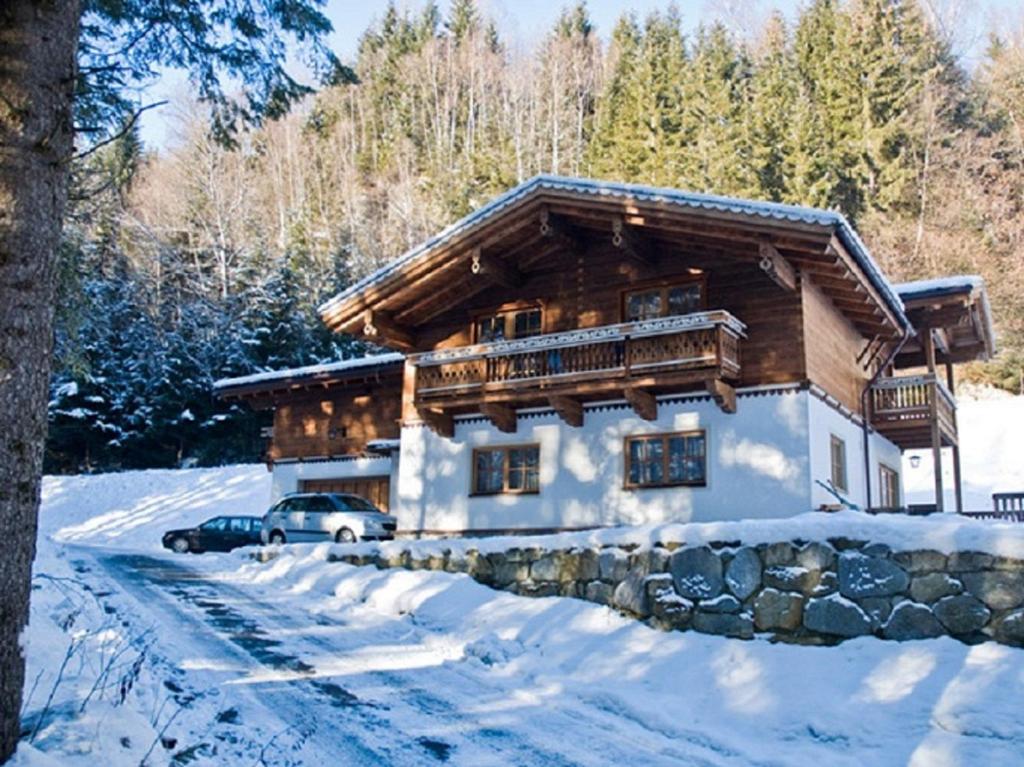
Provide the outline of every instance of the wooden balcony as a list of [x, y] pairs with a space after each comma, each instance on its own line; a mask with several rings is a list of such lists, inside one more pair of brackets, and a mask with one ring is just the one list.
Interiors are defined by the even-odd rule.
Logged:
[[[655, 394], [704, 385], [724, 408], [735, 410], [735, 397], [728, 382], [738, 378], [740, 371], [740, 339], [744, 337], [745, 325], [724, 310], [603, 326], [411, 355], [408, 359], [415, 366], [414, 404], [419, 413], [484, 412], [496, 422], [507, 419], [509, 408], [552, 405], [567, 421], [580, 421], [578, 402], [583, 400], [625, 396], [636, 407], [649, 411]], [[491, 417], [504, 411], [506, 419]]]
[[957, 446], [956, 406], [954, 399], [944, 384], [933, 374], [880, 379], [870, 393], [871, 422], [874, 427], [903, 450], [933, 447], [933, 426], [937, 431], [942, 446]]

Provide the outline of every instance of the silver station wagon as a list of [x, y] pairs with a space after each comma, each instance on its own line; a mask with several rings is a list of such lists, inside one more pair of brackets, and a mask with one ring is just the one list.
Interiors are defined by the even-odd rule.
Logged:
[[390, 540], [394, 538], [396, 523], [394, 518], [382, 512], [366, 499], [355, 495], [339, 493], [296, 493], [287, 495], [270, 508], [262, 520], [261, 540], [265, 543], [278, 544], [289, 542], [312, 542], [335, 541], [341, 543], [349, 543], [364, 540]]

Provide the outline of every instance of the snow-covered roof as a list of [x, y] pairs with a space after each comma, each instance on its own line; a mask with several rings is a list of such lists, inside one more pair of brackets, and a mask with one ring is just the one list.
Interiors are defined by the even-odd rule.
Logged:
[[262, 372], [240, 377], [220, 379], [214, 383], [214, 391], [220, 393], [229, 390], [261, 384], [268, 384], [306, 379], [319, 379], [341, 377], [351, 373], [366, 373], [372, 369], [400, 364], [404, 359], [404, 355], [396, 352], [387, 353], [295, 368]]
[[967, 294], [975, 298], [984, 336], [982, 340], [989, 356], [995, 353], [995, 332], [991, 310], [983, 278], [978, 275], [952, 275], [944, 277], [921, 280], [897, 284], [895, 288], [903, 300], [910, 302], [919, 300]]
[[960, 293], [967, 293], [984, 288], [984, 279], [978, 275], [954, 275], [945, 277], [906, 282], [894, 285], [895, 289], [902, 299], [907, 300]]
[[537, 175], [494, 199], [413, 248], [375, 272], [358, 281], [320, 306], [319, 311], [324, 314], [371, 286], [380, 282], [411, 262], [425, 257], [437, 248], [487, 221], [531, 195], [541, 190], [556, 190], [607, 198], [620, 198], [742, 215], [757, 218], [834, 227], [841, 242], [850, 252], [899, 320], [909, 327], [901, 299], [875, 262], [863, 241], [842, 214], [836, 211], [771, 202], [757, 201], [643, 185], [550, 175]]

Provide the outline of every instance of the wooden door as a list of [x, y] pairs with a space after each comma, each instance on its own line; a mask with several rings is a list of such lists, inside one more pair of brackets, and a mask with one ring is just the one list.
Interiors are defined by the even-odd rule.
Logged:
[[347, 493], [360, 496], [368, 500], [382, 511], [389, 512], [389, 504], [390, 480], [388, 476], [333, 478], [301, 480], [299, 488], [300, 492]]

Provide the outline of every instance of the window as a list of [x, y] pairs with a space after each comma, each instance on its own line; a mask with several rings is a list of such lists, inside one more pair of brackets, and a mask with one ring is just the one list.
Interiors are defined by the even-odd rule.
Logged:
[[305, 510], [312, 512], [329, 512], [334, 511], [334, 507], [329, 497], [325, 495], [314, 495], [303, 499], [305, 502]]
[[530, 493], [539, 493], [539, 445], [474, 449], [473, 454], [473, 494]]
[[628, 292], [624, 295], [623, 321], [638, 321], [666, 316], [682, 315], [700, 311], [703, 307], [703, 283], [699, 280], [692, 280], [682, 284], [657, 286]]
[[880, 489], [881, 493], [880, 504], [882, 508], [896, 508], [900, 507], [899, 475], [896, 471], [884, 464], [879, 464], [880, 482]]
[[239, 518], [230, 518], [230, 531], [234, 533], [250, 533], [250, 520], [247, 518]]
[[525, 309], [501, 312], [478, 318], [475, 326], [476, 342], [483, 343], [508, 339], [524, 338], [539, 335], [542, 331], [542, 309], [535, 307]]
[[203, 530], [210, 531], [224, 531], [227, 529], [228, 519], [223, 517], [211, 519], [205, 522], [200, 526]]
[[837, 490], [844, 491], [848, 490], [846, 462], [846, 449], [845, 442], [835, 435], [831, 435], [830, 444], [831, 468], [831, 481], [833, 485]]
[[707, 478], [706, 465], [706, 435], [704, 431], [630, 437], [626, 438], [625, 461], [625, 483], [627, 488], [671, 486], [678, 485], [705, 486]]

